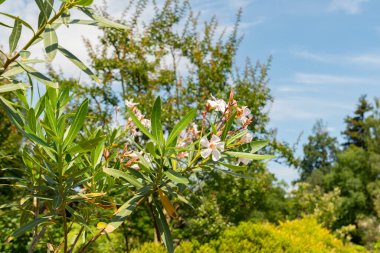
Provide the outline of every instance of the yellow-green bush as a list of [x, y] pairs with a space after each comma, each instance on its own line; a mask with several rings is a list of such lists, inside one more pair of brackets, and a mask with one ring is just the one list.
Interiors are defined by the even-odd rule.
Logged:
[[[269, 223], [261, 223], [257, 224], [250, 222], [245, 222], [236, 227], [232, 227], [224, 231], [219, 238], [201, 246], [197, 245], [197, 243], [183, 242], [175, 250], [176, 253], [214, 253], [218, 252], [241, 253], [251, 253], [258, 252], [267, 253], [286, 252], [297, 253], [312, 252], [318, 253], [325, 252], [344, 253], [367, 252], [363, 247], [351, 245], [344, 245], [342, 241], [333, 236], [330, 231], [322, 227], [317, 222], [315, 218], [311, 217], [304, 217], [306, 218], [291, 221], [287, 221], [277, 226]], [[138, 250], [132, 251], [135, 253], [146, 252], [159, 253], [164, 252], [162, 248], [153, 244], [145, 244]]]

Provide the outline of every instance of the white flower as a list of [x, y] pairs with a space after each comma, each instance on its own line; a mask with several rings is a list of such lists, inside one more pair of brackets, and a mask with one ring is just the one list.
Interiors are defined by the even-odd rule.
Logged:
[[221, 142], [219, 137], [215, 135], [212, 135], [210, 142], [204, 135], [200, 141], [201, 146], [205, 148], [201, 151], [201, 156], [204, 158], [206, 158], [210, 156], [211, 153], [212, 155], [212, 160], [214, 161], [218, 161], [221, 157], [221, 153], [219, 153], [224, 151], [224, 142]]
[[251, 159], [245, 158], [239, 158], [238, 161], [238, 165], [241, 163], [245, 164], [243, 165], [248, 165], [249, 162], [251, 162]]
[[207, 102], [210, 106], [211, 108], [221, 112], [224, 113], [227, 107], [227, 103], [224, 100], [220, 99], [216, 99], [215, 97], [211, 96], [212, 98], [212, 100], [207, 100]]
[[240, 115], [240, 119], [243, 125], [244, 124], [245, 124], [252, 116], [251, 112], [249, 108], [245, 106], [244, 106], [240, 109], [242, 110], [242, 114]]
[[141, 122], [146, 128], [150, 129], [151, 127], [151, 121], [148, 119], [142, 119]]
[[125, 105], [130, 108], [132, 108], [137, 105], [138, 105], [138, 103], [134, 103], [133, 100], [134, 99], [127, 100], [126, 98], [125, 100]]
[[253, 135], [249, 132], [247, 132], [243, 137], [241, 140], [243, 143], [248, 143], [252, 141], [253, 137]]

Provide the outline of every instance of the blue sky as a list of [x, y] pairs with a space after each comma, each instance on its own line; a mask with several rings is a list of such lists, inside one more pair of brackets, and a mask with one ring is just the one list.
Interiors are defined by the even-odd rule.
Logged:
[[[294, 144], [301, 133], [301, 148], [317, 119], [324, 119], [328, 124], [331, 135], [338, 137], [344, 128], [343, 118], [354, 110], [358, 97], [362, 94], [368, 94], [369, 99], [380, 95], [380, 1], [372, 0], [212, 0], [189, 0], [195, 10], [201, 11], [201, 17], [208, 18], [216, 14], [221, 27], [231, 28], [234, 21], [234, 15], [239, 7], [243, 7], [243, 16], [240, 30], [244, 37], [237, 58], [237, 65], [242, 66], [247, 56], [253, 61], [259, 60], [265, 62], [269, 56], [273, 57], [271, 69], [269, 73], [270, 79], [269, 86], [275, 99], [271, 109], [271, 127], [278, 128], [278, 138]], [[87, 55], [82, 40], [82, 36], [96, 41], [96, 36], [100, 33], [94, 28], [73, 27], [69, 29], [63, 28], [59, 36], [60, 43], [69, 48], [82, 59], [87, 60]], [[38, 14], [34, 1], [8, 0], [1, 7], [2, 11], [7, 11], [25, 17], [30, 21]], [[297, 177], [297, 172], [293, 169], [280, 165], [271, 163], [270, 168], [279, 178], [289, 183]], [[110, 11], [117, 17], [126, 5], [127, 1], [109, 0]], [[78, 70], [62, 58], [58, 57], [57, 61], [64, 71], [79, 76]], [[7, 45], [7, 36], [1, 36], [0, 44]], [[41, 53], [42, 49], [38, 48], [31, 53]], [[101, 4], [102, 0], [95, 0], [95, 4]]]

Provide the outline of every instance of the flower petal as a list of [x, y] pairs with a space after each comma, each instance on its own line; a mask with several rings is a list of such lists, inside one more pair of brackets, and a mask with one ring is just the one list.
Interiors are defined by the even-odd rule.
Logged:
[[216, 142], [220, 142], [220, 138], [216, 135], [212, 135], [210, 142], [216, 144], [218, 143]]
[[209, 148], [210, 144], [209, 141], [208, 141], [206, 136], [205, 136], [201, 138], [200, 143], [201, 146], [207, 148]]
[[217, 142], [219, 143], [215, 143], [215, 146], [218, 150], [223, 151], [224, 151], [225, 142]]
[[212, 160], [214, 161], [218, 161], [221, 157], [221, 153], [218, 151], [220, 150], [214, 149], [212, 151]]
[[203, 149], [201, 152], [201, 154], [202, 158], [206, 158], [211, 155], [212, 149], [210, 148], [206, 148], [208, 149]]

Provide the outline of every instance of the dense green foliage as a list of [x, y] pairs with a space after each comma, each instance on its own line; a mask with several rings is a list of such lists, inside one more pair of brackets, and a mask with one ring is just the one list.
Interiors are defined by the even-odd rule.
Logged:
[[[51, 0], [38, 0], [38, 26], [27, 44], [19, 47], [19, 40], [28, 24], [16, 16], [6, 16], [14, 21], [10, 38], [9, 53], [0, 52], [0, 169], [1, 183], [0, 194], [0, 252], [46, 252], [46, 248], [59, 252], [163, 252], [167, 250], [181, 252], [363, 252], [363, 248], [353, 246], [352, 241], [374, 251], [380, 249], [380, 101], [371, 103], [362, 95], [353, 116], [346, 116], [345, 142], [340, 147], [336, 138], [330, 136], [323, 121], [318, 121], [303, 148], [303, 157], [297, 159], [292, 148], [276, 139], [276, 130], [268, 128], [269, 118], [267, 108], [274, 99], [268, 87], [270, 62], [252, 64], [248, 58], [243, 69], [234, 65], [240, 39], [238, 29], [242, 12], [237, 12], [235, 28], [228, 34], [219, 34], [217, 18], [212, 18], [201, 26], [199, 17], [187, 1], [166, 0], [160, 8], [155, 1], [142, 0], [129, 2], [123, 20], [114, 20], [105, 6], [95, 11], [91, 7], [92, 1], [63, 1], [59, 7]], [[56, 35], [61, 24], [70, 25], [81, 24], [98, 25], [103, 33], [96, 46], [85, 40], [91, 61], [91, 70], [75, 56], [60, 46]], [[265, 161], [268, 153], [275, 154], [276, 160], [299, 168], [300, 178], [291, 192], [268, 171]], [[91, 77], [90, 83], [81, 83], [55, 71], [52, 61], [58, 52], [66, 57]], [[29, 60], [29, 47], [42, 39], [47, 60]], [[83, 12], [90, 20], [71, 19], [70, 12], [73, 7]], [[32, 64], [49, 62], [47, 75], [32, 69]], [[153, 6], [154, 14], [148, 22], [142, 22], [142, 13]]]
[[[363, 248], [358, 246], [348, 245], [344, 245], [343, 242], [333, 236], [330, 231], [321, 227], [313, 217], [306, 217], [302, 219], [284, 222], [277, 226], [267, 223], [260, 223], [244, 222], [237, 226], [229, 228], [222, 233], [219, 238], [208, 243], [202, 245], [196, 242], [182, 242], [175, 250], [176, 253], [212, 253], [221, 252], [238, 253], [261, 252], [269, 253], [276, 252], [339, 252], [344, 253], [353, 252], [368, 252]], [[144, 244], [137, 250], [131, 251], [135, 253], [145, 252], [158, 253], [164, 252], [163, 247], [153, 244]]]

